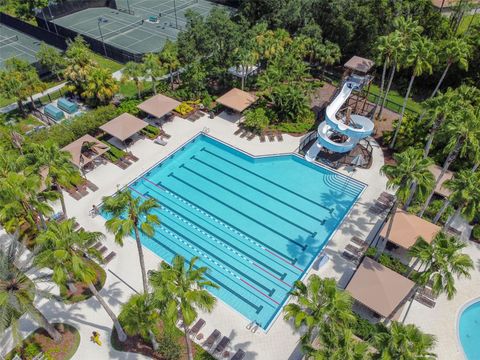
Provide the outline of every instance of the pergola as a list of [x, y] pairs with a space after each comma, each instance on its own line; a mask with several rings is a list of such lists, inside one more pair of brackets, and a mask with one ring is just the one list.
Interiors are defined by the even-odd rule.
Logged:
[[348, 60], [344, 65], [344, 68], [351, 70], [355, 72], [363, 74], [367, 74], [374, 65], [374, 61], [364, 58], [358, 56], [354, 56]]
[[[439, 183], [437, 185], [435, 189], [435, 193], [441, 196], [446, 198], [450, 196], [451, 195], [451, 191], [445, 187], [444, 186], [445, 181], [452, 179], [454, 175], [454, 173], [448, 170], [447, 171], [443, 176]], [[430, 171], [437, 180], [442, 170], [443, 169], [439, 166], [434, 164], [429, 167]]]
[[139, 104], [137, 107], [144, 112], [157, 118], [160, 118], [169, 113], [181, 104], [180, 102], [174, 99], [161, 94], [158, 94], [154, 96]]
[[[60, 150], [68, 152], [71, 154], [71, 162], [76, 166], [81, 169], [87, 164], [91, 162], [108, 151], [110, 147], [97, 139], [90, 135], [85, 135], [66, 146]], [[83, 148], [88, 144], [88, 150]]]
[[366, 256], [352, 277], [347, 285], [346, 289], [353, 298], [371, 310], [385, 318], [399, 316], [398, 308], [402, 301], [407, 297], [414, 287], [414, 282]]
[[149, 125], [146, 121], [140, 119], [128, 113], [124, 113], [119, 116], [111, 120], [100, 127], [100, 129], [118, 139], [123, 142], [144, 128]]
[[[393, 220], [391, 231], [387, 240], [392, 243], [397, 245], [407, 250], [415, 244], [419, 237], [423, 238], [426, 242], [431, 243], [436, 235], [441, 229], [440, 227], [425, 220], [415, 215], [399, 209], [396, 213]], [[386, 239], [389, 224], [387, 222], [383, 227], [379, 235]]]
[[223, 95], [216, 100], [216, 102], [237, 112], [241, 113], [257, 101], [257, 97], [250, 93], [244, 91], [237, 88], [233, 88]]

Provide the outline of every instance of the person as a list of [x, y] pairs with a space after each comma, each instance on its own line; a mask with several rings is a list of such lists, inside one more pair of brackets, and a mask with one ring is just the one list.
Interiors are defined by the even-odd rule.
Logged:
[[99, 211], [96, 205], [93, 205], [91, 210], [90, 213], [91, 216], [94, 217], [98, 214], [99, 214]]
[[102, 344], [102, 343], [100, 339], [100, 334], [98, 332], [94, 331], [93, 330], [92, 335], [90, 338], [91, 341], [99, 345], [100, 347]]

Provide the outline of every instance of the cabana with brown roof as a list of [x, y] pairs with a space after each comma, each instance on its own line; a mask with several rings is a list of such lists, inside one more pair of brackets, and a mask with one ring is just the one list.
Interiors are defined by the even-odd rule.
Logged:
[[363, 74], [367, 74], [371, 69], [374, 65], [374, 61], [364, 58], [358, 56], [354, 56], [348, 60], [344, 65], [344, 68], [351, 70], [355, 72]]
[[[444, 186], [445, 181], [452, 179], [454, 175], [454, 173], [448, 170], [447, 171], [443, 176], [439, 183], [436, 187], [435, 189], [435, 193], [441, 196], [446, 198], [450, 196], [452, 192]], [[439, 166], [434, 164], [429, 167], [430, 171], [436, 179], [437, 179], [443, 169]]]
[[244, 91], [237, 88], [234, 88], [229, 91], [217, 99], [216, 102], [228, 108], [240, 113], [245, 110], [257, 101], [257, 97], [254, 95]]
[[119, 140], [123, 142], [150, 124], [128, 113], [124, 113], [119, 116], [111, 120], [100, 127], [100, 129], [109, 134], [113, 136]]
[[[387, 240], [392, 243], [408, 250], [410, 248], [414, 245], [419, 237], [422, 237], [426, 242], [431, 243], [436, 235], [441, 229], [440, 227], [425, 220], [415, 215], [399, 209], [395, 214], [390, 234]], [[385, 238], [388, 230], [389, 224], [387, 220], [380, 233], [381, 237]]]
[[74, 165], [81, 169], [86, 165], [105, 153], [110, 149], [107, 145], [93, 137], [94, 136], [86, 135], [65, 146], [60, 150], [68, 152], [71, 154], [71, 160]]
[[376, 313], [385, 318], [390, 317], [394, 319], [399, 316], [399, 306], [409, 295], [414, 286], [414, 282], [382, 265], [366, 256], [352, 277], [349, 282], [346, 289], [354, 299]]
[[161, 94], [158, 94], [154, 96], [139, 104], [137, 107], [141, 110], [148, 114], [157, 118], [160, 118], [172, 111], [182, 103], [174, 99]]

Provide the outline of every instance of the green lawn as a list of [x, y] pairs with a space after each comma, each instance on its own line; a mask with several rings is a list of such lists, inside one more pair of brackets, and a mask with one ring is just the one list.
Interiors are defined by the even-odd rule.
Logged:
[[117, 71], [121, 69], [124, 65], [113, 60], [107, 58], [96, 53], [93, 53], [93, 59], [98, 63], [100, 67], [107, 69], [109, 69], [112, 73]]
[[[137, 97], [137, 89], [134, 82], [132, 81], [128, 81], [124, 83], [121, 83], [120, 86], [119, 93], [126, 97], [126, 98], [130, 98]], [[144, 87], [142, 91], [143, 92], [151, 90], [152, 86], [151, 82], [144, 82]]]
[[[472, 22], [472, 26], [478, 24], [480, 24], [480, 14], [474, 14], [472, 15], [467, 15], [463, 17], [461, 22], [457, 31], [458, 34], [460, 34], [464, 33], [467, 29], [470, 23]], [[473, 19], [473, 23], [472, 21]]]
[[[400, 94], [395, 90], [390, 90], [388, 96], [388, 100], [390, 100], [386, 102], [386, 108], [396, 112], [400, 112], [403, 104], [404, 96]], [[421, 113], [423, 109], [420, 103], [417, 102], [410, 98], [407, 102], [407, 110], [416, 111], [417, 113]], [[380, 87], [374, 84], [371, 84], [370, 89], [370, 93], [376, 95], [380, 94]], [[370, 96], [369, 98], [370, 102], [375, 100], [375, 96]]]

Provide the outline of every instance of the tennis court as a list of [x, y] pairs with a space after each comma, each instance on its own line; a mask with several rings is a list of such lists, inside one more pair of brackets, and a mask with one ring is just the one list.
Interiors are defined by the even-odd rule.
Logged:
[[[160, 51], [167, 40], [175, 40], [180, 30], [184, 28], [186, 23], [185, 14], [189, 9], [196, 11], [202, 15], [207, 15], [216, 4], [203, 0], [176, 0], [176, 19], [173, 7], [173, 0], [160, 1], [156, 0], [130, 0], [131, 13], [122, 10], [126, 4], [126, 0], [118, 0], [117, 5], [120, 9], [102, 8], [91, 8], [52, 20], [55, 24], [98, 40], [102, 40], [107, 44], [134, 53], [141, 54]], [[158, 22], [147, 21], [150, 16], [158, 16]]]
[[2, 24], [0, 27], [0, 69], [5, 68], [5, 61], [14, 57], [28, 61], [30, 63], [35, 63], [37, 60], [35, 55], [39, 48], [41, 43], [40, 41], [14, 29]]

